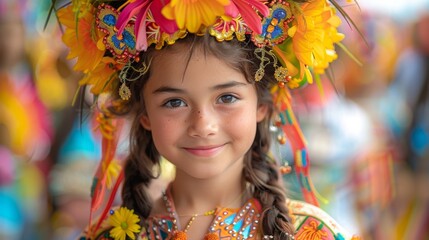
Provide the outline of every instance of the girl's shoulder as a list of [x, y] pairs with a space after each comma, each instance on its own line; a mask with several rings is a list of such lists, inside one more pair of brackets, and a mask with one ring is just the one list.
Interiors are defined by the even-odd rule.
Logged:
[[299, 240], [302, 239], [310, 240], [314, 239], [337, 240], [357, 240], [361, 239], [357, 236], [351, 235], [344, 229], [330, 216], [326, 212], [319, 208], [311, 204], [300, 201], [288, 199], [286, 203], [291, 212], [291, 213], [296, 231], [295, 238]]

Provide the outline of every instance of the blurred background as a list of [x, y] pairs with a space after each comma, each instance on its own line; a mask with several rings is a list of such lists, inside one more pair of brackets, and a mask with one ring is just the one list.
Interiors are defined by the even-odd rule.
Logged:
[[[358, 4], [344, 0], [339, 2], [354, 21], [359, 30], [343, 19], [341, 31], [347, 35], [343, 43], [347, 50], [337, 47], [339, 57], [329, 72], [330, 78], [322, 78], [323, 92], [316, 83], [294, 93], [294, 108], [307, 140], [311, 162], [311, 176], [320, 196], [321, 207], [335, 218], [344, 227], [366, 239], [429, 239], [429, 112], [429, 0], [359, 0]], [[54, 15], [47, 21], [51, 0], [0, 0], [0, 239], [75, 239], [88, 222], [90, 185], [100, 156], [100, 134], [94, 131], [96, 120], [89, 110], [83, 114], [78, 105], [90, 100], [82, 99], [72, 106], [81, 75], [73, 71], [74, 61], [67, 59], [68, 52], [61, 40], [61, 30]], [[295, 176], [290, 175], [285, 179], [293, 185]]]

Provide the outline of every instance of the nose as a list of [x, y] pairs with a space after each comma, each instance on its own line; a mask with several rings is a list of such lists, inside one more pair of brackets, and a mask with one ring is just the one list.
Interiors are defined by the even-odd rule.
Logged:
[[197, 109], [193, 110], [189, 117], [188, 134], [193, 137], [209, 137], [215, 135], [218, 131], [219, 130], [218, 121], [216, 114], [214, 114], [212, 110], [208, 109]]

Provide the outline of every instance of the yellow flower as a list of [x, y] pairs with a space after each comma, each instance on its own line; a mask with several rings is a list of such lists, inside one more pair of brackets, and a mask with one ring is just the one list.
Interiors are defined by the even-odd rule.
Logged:
[[[104, 35], [94, 26], [95, 21], [94, 16], [95, 8], [91, 5], [82, 5], [78, 10], [74, 5], [70, 5], [59, 10], [58, 13], [59, 20], [66, 28], [62, 38], [63, 42], [70, 48], [70, 52], [67, 57], [70, 59], [77, 57], [77, 62], [73, 69], [87, 73], [95, 68], [101, 60], [106, 50], [97, 48], [97, 44]], [[75, 12], [76, 9], [79, 12]]]
[[337, 32], [336, 28], [340, 25], [341, 21], [334, 13], [332, 8], [327, 4], [326, 0], [315, 0], [302, 5], [302, 12], [297, 14], [295, 25], [289, 29], [288, 34], [293, 38], [293, 49], [297, 58], [300, 62], [300, 68], [307, 66], [313, 67], [316, 73], [322, 73], [328, 67], [329, 63], [337, 58], [334, 47], [334, 43], [341, 41], [343, 39], [343, 35]]
[[192, 33], [197, 33], [200, 29], [201, 25], [206, 26], [213, 25], [218, 17], [223, 16], [225, 12], [225, 7], [231, 2], [228, 0], [171, 0], [171, 2], [165, 6], [162, 10], [162, 14], [168, 19], [172, 20], [176, 20], [176, 24], [180, 30], [186, 29]]
[[325, 33], [325, 37], [321, 41], [324, 47], [324, 53], [323, 57], [319, 59], [315, 59], [314, 72], [318, 74], [323, 74], [325, 69], [329, 66], [330, 63], [337, 59], [337, 55], [335, 49], [334, 44], [339, 42], [344, 39], [344, 35], [337, 32], [337, 27], [341, 24], [341, 20], [335, 13], [333, 7], [329, 7], [324, 11], [323, 16], [324, 21], [323, 28]]
[[110, 235], [116, 240], [125, 240], [127, 236], [134, 240], [136, 236], [135, 237], [135, 233], [140, 233], [140, 225], [138, 224], [140, 220], [138, 216], [133, 213], [135, 212], [124, 207], [122, 207], [117, 210], [109, 217], [110, 223], [113, 227], [110, 231]]

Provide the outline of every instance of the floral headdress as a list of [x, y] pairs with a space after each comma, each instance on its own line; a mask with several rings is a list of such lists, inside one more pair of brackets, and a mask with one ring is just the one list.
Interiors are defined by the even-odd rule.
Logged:
[[[62, 8], [57, 12], [60, 21], [66, 28], [62, 39], [71, 50], [68, 57], [78, 59], [73, 69], [85, 73], [85, 77], [80, 81], [80, 85], [89, 85], [94, 96], [110, 92], [120, 83], [119, 94], [123, 102], [128, 101], [131, 93], [126, 82], [137, 79], [126, 79], [126, 72], [133, 62], [139, 61], [139, 52], [146, 51], [152, 44], [157, 50], [173, 43], [191, 33], [198, 35], [210, 34], [219, 41], [227, 41], [234, 38], [243, 42], [247, 35], [256, 46], [255, 54], [261, 61], [260, 66], [255, 75], [256, 82], [263, 78], [265, 65], [272, 64], [275, 69], [275, 77], [278, 83], [271, 91], [278, 114], [275, 123], [279, 130], [278, 141], [283, 144], [288, 139], [294, 153], [294, 166], [306, 201], [317, 205], [317, 200], [314, 195], [312, 184], [308, 176], [309, 162], [304, 138], [292, 111], [290, 89], [294, 89], [310, 83], [326, 70], [330, 63], [337, 58], [334, 45], [339, 43], [345, 36], [336, 31], [342, 20], [335, 14], [337, 10], [342, 11], [334, 0], [239, 0], [135, 0], [121, 1], [122, 5], [113, 0], [72, 0], [70, 5]], [[103, 158], [94, 180], [92, 210], [96, 210], [101, 204], [100, 196], [104, 194], [109, 164], [113, 157], [116, 143], [115, 130], [116, 126], [109, 114], [103, 113], [100, 117], [100, 127], [103, 133]], [[115, 190], [123, 177], [121, 173], [114, 188]]]

